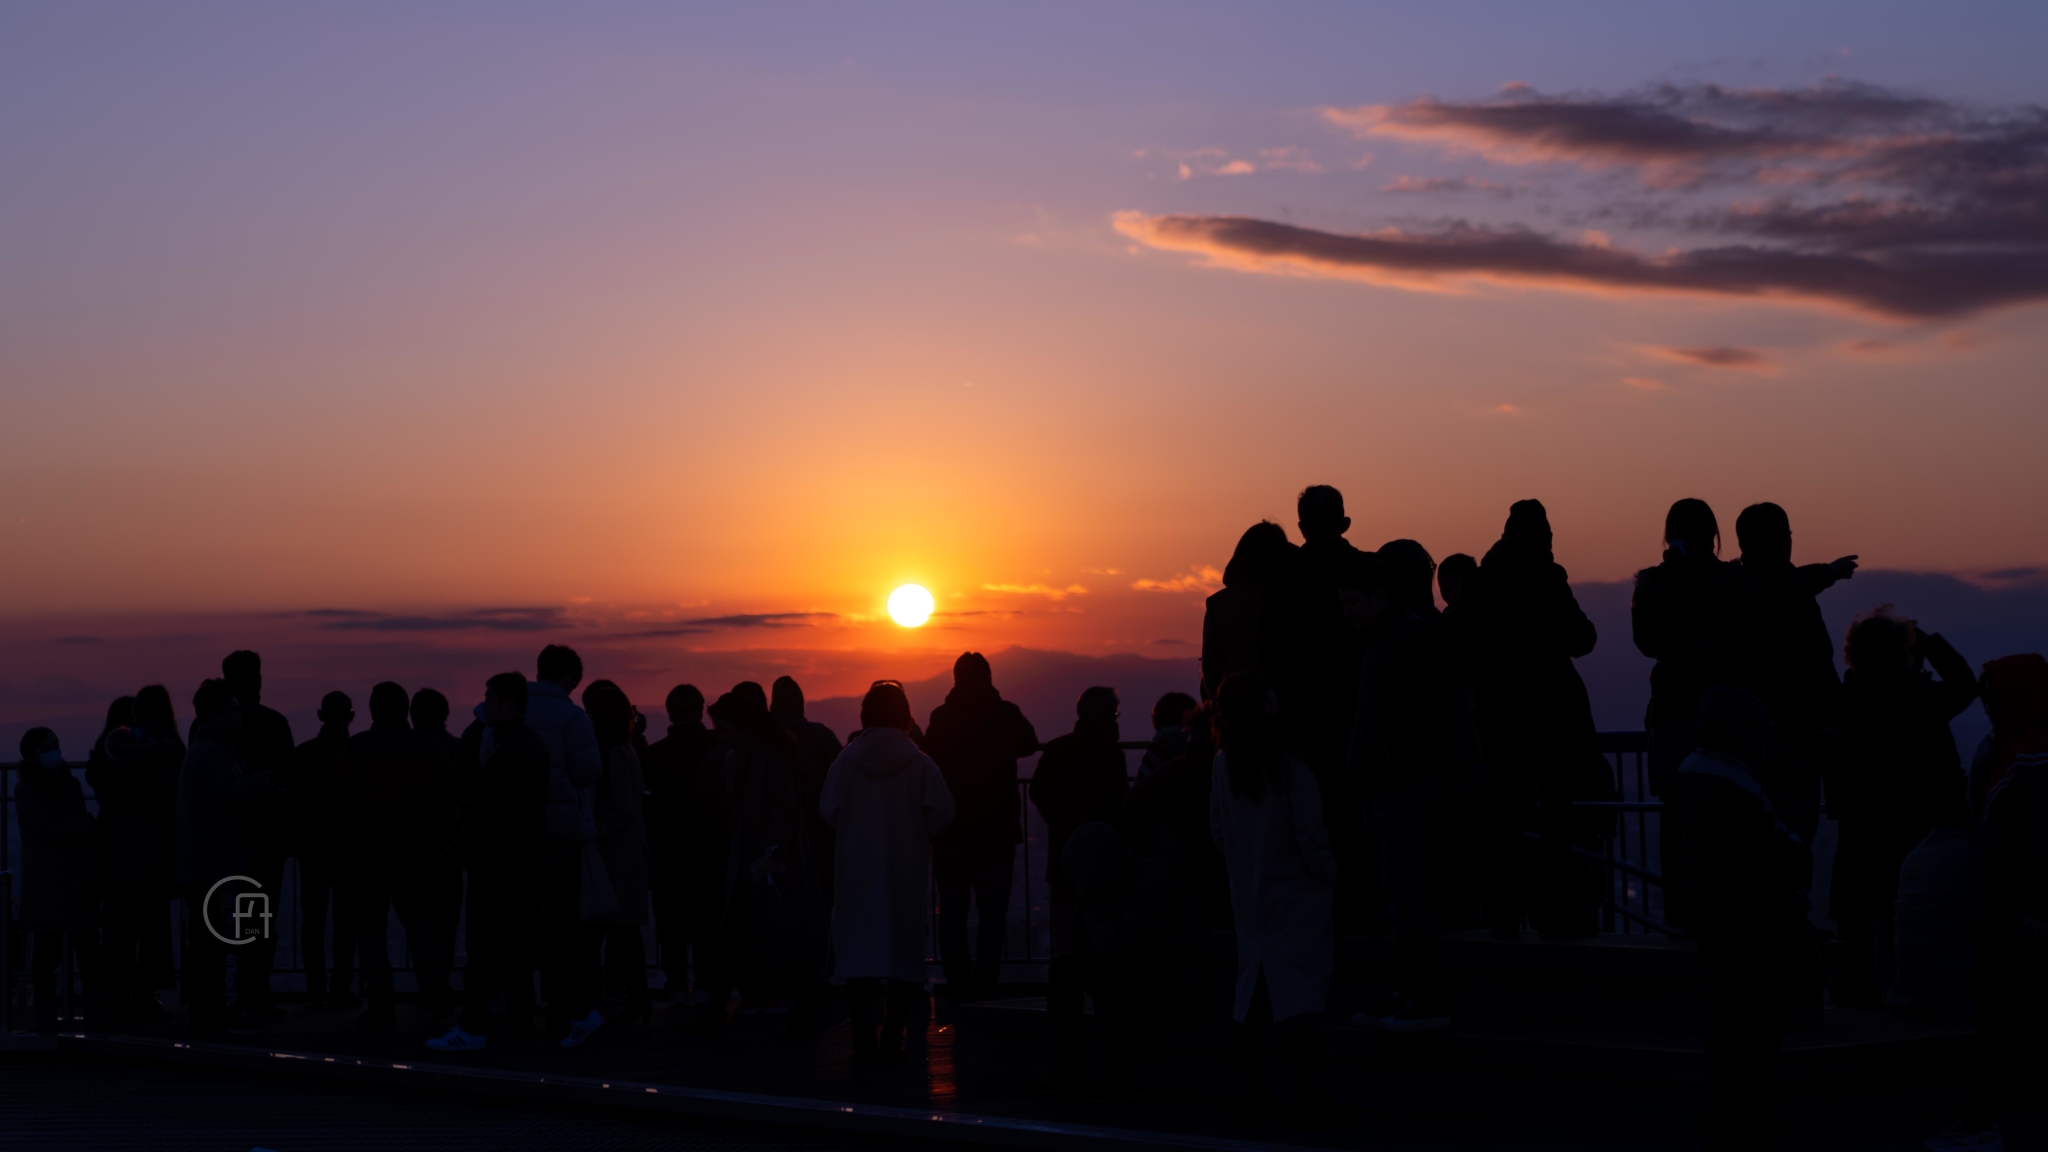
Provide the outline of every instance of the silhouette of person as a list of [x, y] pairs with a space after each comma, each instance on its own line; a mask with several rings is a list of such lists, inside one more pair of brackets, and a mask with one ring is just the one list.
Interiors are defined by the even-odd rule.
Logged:
[[1930, 831], [1906, 856], [1899, 869], [1893, 916], [1895, 973], [1885, 992], [1884, 1005], [1895, 1015], [1919, 1019], [1969, 1020], [1974, 1013], [1973, 985], [1980, 885], [1973, 824], [1965, 798], [1959, 790], [1932, 814]]
[[[133, 984], [135, 953], [131, 930], [127, 936], [128, 955], [117, 964], [114, 946], [122, 931], [116, 926], [120, 910], [113, 883], [114, 847], [112, 842], [117, 814], [101, 799], [95, 839], [101, 906], [101, 949], [99, 970], [95, 977], [107, 1017], [120, 1023], [138, 1018], [140, 1011]], [[112, 771], [107, 745], [109, 735], [134, 724], [134, 696], [117, 697], [109, 706], [103, 727], [88, 755], [85, 777], [97, 797]]]
[[1428, 623], [1414, 611], [1416, 566], [1403, 573], [1391, 571], [1377, 555], [1360, 555], [1338, 578], [1338, 594], [1346, 619], [1363, 643], [1357, 700], [1348, 751], [1350, 776], [1361, 784], [1367, 797], [1367, 819], [1377, 853], [1377, 871], [1391, 916], [1397, 945], [1396, 1000], [1359, 1020], [1392, 1031], [1412, 1032], [1441, 1029], [1451, 1023], [1437, 985], [1436, 914], [1430, 891], [1435, 855], [1434, 834], [1449, 770], [1451, 746], [1442, 665], [1433, 605]]
[[[221, 660], [222, 677], [233, 687], [243, 707], [243, 733], [237, 750], [246, 768], [278, 782], [290, 776], [297, 746], [286, 717], [261, 703], [261, 658], [255, 651], [237, 650]], [[296, 852], [287, 800], [282, 795], [258, 800], [252, 814], [251, 873], [268, 893], [281, 891], [285, 860]], [[287, 1016], [274, 1002], [271, 982], [277, 939], [274, 933], [236, 951], [237, 1007], [244, 1017], [275, 1022]]]
[[1226, 859], [1236, 926], [1237, 966], [1233, 1014], [1238, 1023], [1237, 1054], [1246, 1110], [1261, 1114], [1271, 1107], [1264, 1079], [1265, 1048], [1275, 1021], [1286, 1038], [1295, 1091], [1291, 1103], [1298, 1119], [1309, 1123], [1328, 1110], [1330, 1104], [1319, 1083], [1319, 1034], [1334, 972], [1335, 950], [1334, 901], [1337, 867], [1329, 847], [1321, 795], [1312, 772], [1286, 748], [1278, 699], [1256, 672], [1228, 678], [1217, 693], [1219, 750], [1210, 801], [1211, 835]]
[[[288, 805], [296, 820], [299, 867], [300, 954], [309, 997], [318, 1006], [352, 1009], [360, 1004], [350, 989], [356, 971], [358, 914], [351, 867], [343, 850], [349, 831], [338, 823], [338, 806], [346, 776], [350, 729], [356, 716], [350, 696], [335, 690], [323, 696], [317, 715], [321, 726], [315, 737], [299, 745], [286, 783]], [[327, 948], [330, 907], [333, 921], [331, 973]]]
[[1434, 624], [1440, 614], [1435, 602], [1434, 588], [1437, 565], [1423, 544], [1411, 539], [1398, 539], [1384, 543], [1375, 554], [1385, 569], [1390, 593], [1417, 619], [1427, 624]]
[[1648, 762], [1650, 791], [1661, 797], [1665, 785], [1694, 747], [1700, 695], [1708, 687], [1731, 682], [1725, 639], [1730, 623], [1734, 568], [1719, 559], [1720, 533], [1712, 508], [1700, 499], [1676, 500], [1667, 513], [1664, 528], [1665, 549], [1660, 564], [1637, 572], [1631, 606], [1632, 637], [1639, 652], [1655, 661], [1650, 675], [1651, 691], [1645, 722], [1649, 745]]
[[[1016, 849], [1023, 841], [1017, 760], [1038, 750], [1037, 733], [1015, 704], [1003, 699], [993, 684], [991, 665], [980, 653], [966, 652], [954, 662], [954, 687], [932, 712], [924, 747], [942, 771], [956, 810], [949, 826], [932, 841], [933, 871], [940, 903], [939, 946], [949, 998], [956, 1004], [991, 994], [999, 980], [1015, 871]], [[969, 902], [979, 912], [973, 952], [969, 955]]]
[[1470, 613], [1462, 607], [1468, 583], [1477, 575], [1478, 561], [1468, 554], [1455, 553], [1442, 559], [1436, 573], [1438, 591], [1444, 603], [1439, 624], [1446, 713], [1457, 802], [1444, 805], [1438, 826], [1436, 880], [1432, 890], [1437, 894], [1440, 923], [1472, 924], [1483, 922], [1483, 904], [1488, 885], [1484, 861], [1492, 852], [1485, 819], [1473, 820], [1471, 815], [1487, 812], [1489, 802], [1477, 717], [1477, 681], [1474, 673], [1471, 640], [1465, 622]]
[[1211, 701], [1224, 678], [1239, 672], [1257, 670], [1276, 676], [1291, 667], [1295, 628], [1291, 601], [1298, 551], [1279, 525], [1263, 520], [1244, 531], [1222, 576], [1223, 588], [1208, 597], [1205, 606], [1201, 661], [1201, 699]]
[[[1515, 939], [1526, 910], [1545, 939], [1591, 936], [1597, 929], [1594, 888], [1582, 862], [1571, 851], [1578, 830], [1572, 806], [1574, 800], [1601, 798], [1612, 788], [1606, 762], [1599, 752], [1589, 698], [1572, 659], [1591, 653], [1597, 639], [1595, 628], [1576, 602], [1565, 569], [1553, 560], [1551, 527], [1542, 503], [1526, 499], [1512, 506], [1500, 541], [1489, 550], [1458, 604], [1459, 632], [1475, 665], [1476, 709], [1487, 788], [1489, 918], [1496, 939]], [[1533, 861], [1525, 847], [1524, 829], [1537, 831], [1541, 846]]]
[[1175, 691], [1163, 694], [1153, 706], [1150, 717], [1153, 733], [1150, 745], [1141, 757], [1137, 778], [1142, 780], [1161, 769], [1166, 763], [1185, 754], [1190, 739], [1184, 718], [1197, 707], [1197, 702], [1186, 693]]
[[1742, 688], [1714, 687], [1703, 692], [1697, 746], [1668, 783], [1662, 845], [1669, 883], [1683, 895], [1674, 905], [1685, 909], [1705, 975], [1708, 1016], [1703, 1127], [1709, 1149], [1772, 1147], [1775, 1130], [1775, 1069], [1798, 970], [1818, 967], [1806, 918], [1806, 851], [1784, 822], [1754, 769], [1766, 757], [1772, 721], [1764, 702]]
[[[1843, 649], [1847, 666], [1837, 740], [1824, 778], [1829, 806], [1839, 831], [1830, 885], [1830, 911], [1841, 942], [1830, 969], [1830, 994], [1837, 1007], [1880, 1008], [1893, 981], [1893, 911], [1899, 895], [1900, 870], [1908, 855], [1933, 829], [1936, 816], [1964, 808], [1967, 782], [1948, 723], [1978, 697], [1978, 682], [1968, 663], [1940, 634], [1921, 633], [1913, 621], [1894, 617], [1882, 608], [1852, 623]], [[1922, 668], [1929, 663], [1940, 677], [1937, 682]]]
[[1465, 587], [1478, 570], [1478, 561], [1467, 553], [1455, 553], [1445, 558], [1437, 567], [1437, 583], [1438, 591], [1447, 611], [1462, 601]]
[[428, 1047], [443, 1051], [471, 1051], [485, 1048], [490, 1001], [502, 991], [506, 1002], [509, 1040], [526, 1040], [534, 1037], [535, 896], [544, 881], [550, 761], [545, 743], [524, 723], [529, 691], [523, 675], [509, 671], [489, 678], [475, 723], [462, 739], [478, 765], [473, 787], [464, 798], [460, 850], [469, 878], [463, 1013], [457, 1025], [442, 1037], [429, 1040]]
[[[925, 979], [925, 949], [930, 930], [931, 841], [951, 823], [955, 806], [939, 766], [909, 738], [912, 710], [900, 683], [880, 680], [871, 687], [862, 703], [861, 728], [832, 765], [821, 792], [820, 815], [835, 831], [837, 890], [831, 910], [835, 977], [846, 980], [855, 1063], [902, 1064], [906, 1016]], [[873, 1013], [879, 981], [887, 981], [885, 1014], [878, 1041]]]
[[690, 990], [691, 948], [697, 949], [696, 965], [701, 972], [715, 939], [726, 855], [723, 785], [705, 763], [720, 743], [703, 723], [704, 700], [700, 689], [681, 683], [670, 690], [664, 702], [669, 724], [665, 737], [650, 744], [642, 757], [651, 898], [666, 988], [679, 998]]
[[337, 803], [342, 823], [345, 861], [355, 889], [358, 939], [367, 1007], [357, 1023], [361, 1029], [381, 1030], [393, 1027], [393, 977], [388, 945], [388, 923], [395, 910], [410, 943], [420, 989], [432, 1017], [444, 1016], [454, 1007], [447, 970], [437, 964], [446, 951], [436, 936], [441, 925], [431, 873], [441, 863], [453, 825], [456, 785], [454, 770], [435, 741], [409, 727], [409, 698], [403, 687], [387, 680], [374, 686], [369, 696], [370, 728], [349, 738]]
[[1338, 865], [1337, 913], [1339, 924], [1348, 930], [1360, 930], [1369, 922], [1376, 889], [1371, 841], [1364, 820], [1365, 795], [1346, 767], [1346, 752], [1357, 694], [1360, 642], [1344, 619], [1337, 593], [1339, 579], [1361, 553], [1343, 536], [1351, 524], [1340, 492], [1332, 486], [1316, 485], [1305, 489], [1296, 500], [1303, 542], [1300, 551], [1300, 578], [1296, 591], [1298, 635], [1293, 673], [1271, 683], [1280, 696], [1283, 720], [1293, 748], [1316, 774], [1330, 835], [1330, 846]]
[[1098, 1095], [1103, 1100], [1127, 1100], [1139, 1090], [1141, 1070], [1164, 1062], [1160, 1049], [1199, 991], [1199, 965], [1208, 948], [1202, 910], [1166, 867], [1131, 851], [1112, 825], [1093, 821], [1076, 828], [1062, 852], [1061, 867], [1080, 895], [1081, 907], [1074, 951], [1055, 959], [1050, 967], [1048, 1005], [1056, 1061], [1048, 1087], [1054, 1090], [1085, 1090], [1083, 997], [1092, 999], [1108, 1072]]
[[[178, 779], [176, 807], [176, 873], [187, 915], [182, 997], [190, 1008], [190, 1027], [194, 1036], [216, 1036], [260, 1026], [227, 1001], [227, 945], [217, 931], [241, 938], [259, 927], [234, 919], [243, 887], [220, 880], [250, 873], [254, 811], [258, 801], [278, 795], [267, 776], [247, 770], [238, 753], [243, 731], [243, 711], [236, 691], [225, 679], [204, 680], [192, 700], [196, 720]], [[147, 716], [153, 709], [138, 692], [138, 712]]]
[[175, 849], [179, 778], [187, 749], [178, 734], [171, 698], [163, 685], [149, 685], [137, 691], [132, 704], [133, 723], [109, 728], [100, 742], [105, 757], [88, 768], [88, 780], [99, 803], [98, 831], [107, 853], [104, 910], [103, 967], [114, 1014], [133, 1022], [148, 1023], [168, 1019], [155, 990], [171, 985], [171, 901], [178, 892]]
[[1831, 638], [1815, 597], [1838, 581], [1852, 576], [1857, 566], [1854, 555], [1826, 564], [1792, 565], [1792, 531], [1785, 510], [1773, 503], [1760, 503], [1746, 508], [1736, 520], [1741, 551], [1733, 594], [1731, 638], [1732, 683], [1750, 690], [1769, 707], [1774, 725], [1770, 759], [1762, 778], [1787, 826], [1810, 848], [1820, 817], [1821, 771], [1826, 754], [1826, 733], [1836, 720], [1840, 691]]
[[2048, 899], [2048, 724], [2048, 660], [2033, 653], [1993, 659], [1985, 664], [1981, 688], [1992, 731], [1972, 768], [1971, 798], [1982, 820], [1978, 835], [1982, 882], [1976, 926], [1975, 1017], [1977, 1050], [1960, 1118], [1926, 1145], [1937, 1152], [1951, 1152], [2004, 1147], [1998, 1121], [2039, 1089], [2031, 1072], [2040, 1037], [2048, 1028], [2048, 993], [2038, 975]]
[[786, 675], [776, 679], [771, 686], [770, 713], [790, 736], [802, 754], [800, 784], [813, 860], [819, 871], [817, 879], [824, 907], [831, 906], [834, 866], [833, 829], [819, 814], [818, 802], [826, 775], [842, 750], [841, 742], [827, 725], [806, 719], [804, 694], [796, 679]]
[[1228, 877], [1222, 856], [1209, 831], [1209, 806], [1216, 749], [1213, 736], [1214, 704], [1200, 705], [1185, 714], [1186, 748], [1157, 771], [1134, 782], [1125, 805], [1123, 835], [1134, 850], [1166, 867], [1197, 902], [1210, 929], [1227, 930], [1233, 926]]
[[819, 964], [824, 952], [825, 915], [816, 888], [798, 782], [802, 752], [768, 712], [766, 696], [757, 683], [742, 682], [709, 709], [726, 748], [718, 772], [725, 781], [730, 833], [719, 944], [712, 952], [710, 970], [700, 978], [710, 999], [689, 1030], [714, 1040], [722, 1036], [731, 991], [758, 978], [770, 988], [789, 994], [795, 1003], [785, 1039], [809, 1039], [818, 1034]]
[[630, 738], [634, 711], [627, 694], [610, 680], [596, 680], [584, 692], [583, 702], [605, 757], [605, 770], [595, 789], [596, 843], [615, 898], [615, 912], [587, 916], [592, 954], [602, 945], [607, 979], [623, 989], [625, 1001], [618, 1018], [644, 1021], [652, 1009], [646, 979], [646, 947], [644, 935], [648, 906], [648, 860], [642, 799], [645, 789], [641, 766]]
[[1066, 954], [1073, 946], [1080, 894], [1059, 865], [1064, 844], [1075, 828], [1090, 821], [1119, 825], [1129, 786], [1125, 755], [1119, 745], [1119, 701], [1113, 688], [1097, 686], [1084, 690], [1077, 702], [1077, 720], [1073, 731], [1047, 743], [1029, 784], [1031, 798], [1047, 828], [1048, 882], [1054, 955]]
[[[464, 876], [452, 841], [456, 830], [452, 822], [447, 830], [450, 839], [429, 865], [421, 878], [430, 914], [437, 918], [432, 939], [441, 952], [431, 959], [429, 967], [452, 971], [456, 938], [461, 920]], [[412, 728], [439, 748], [455, 780], [457, 796], [464, 790], [464, 752], [461, 739], [449, 732], [450, 703], [443, 693], [428, 686], [413, 693], [409, 709]]]
[[81, 1006], [89, 1020], [98, 1020], [104, 1007], [104, 986], [98, 966], [100, 917], [98, 860], [93, 823], [80, 783], [66, 765], [57, 735], [45, 726], [26, 731], [18, 744], [21, 757], [13, 799], [21, 835], [21, 884], [17, 923], [32, 936], [31, 973], [37, 1031], [54, 1031], [62, 1005], [54, 979], [67, 950], [76, 963], [85, 1000]]
[[[582, 946], [581, 884], [584, 848], [595, 843], [596, 831], [591, 809], [594, 788], [605, 767], [589, 717], [569, 695], [582, 681], [583, 667], [579, 654], [567, 646], [547, 645], [538, 657], [535, 680], [529, 683], [526, 722], [549, 750], [550, 780], [546, 827], [546, 854], [541, 892], [540, 964], [547, 1005], [546, 1036], [554, 1041], [569, 1037], [573, 1026], [601, 1027], [604, 1017], [597, 1011], [598, 973], [590, 964], [591, 952]], [[490, 737], [485, 735], [485, 755], [490, 753]]]

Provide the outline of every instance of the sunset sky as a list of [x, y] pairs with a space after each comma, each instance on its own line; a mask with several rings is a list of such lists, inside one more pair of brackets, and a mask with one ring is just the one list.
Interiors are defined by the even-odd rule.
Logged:
[[[99, 5], [11, 4], [0, 18], [0, 425], [0, 612], [18, 674], [60, 637], [165, 636], [237, 613], [301, 635], [394, 637], [427, 646], [560, 633], [666, 652], [914, 649], [924, 676], [964, 646], [1192, 656], [1201, 604], [1239, 531], [1319, 481], [1345, 490], [1362, 547], [1409, 535], [1438, 554], [1485, 549], [1515, 498], [1543, 498], [1574, 579], [1612, 582], [1655, 560], [1665, 506], [1700, 495], [1723, 516], [1764, 498], [1789, 508], [1801, 560], [1858, 552], [1868, 567], [1970, 576], [2048, 565], [2048, 111], [2048, 9], [2038, 4], [826, 5]], [[932, 588], [941, 614], [916, 633], [888, 623], [882, 602], [906, 580]]]

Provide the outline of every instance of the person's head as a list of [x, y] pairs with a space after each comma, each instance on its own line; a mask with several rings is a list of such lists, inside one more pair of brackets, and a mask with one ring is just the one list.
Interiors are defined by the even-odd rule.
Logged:
[[1394, 602], [1394, 593], [1390, 586], [1386, 565], [1373, 553], [1359, 553], [1348, 557], [1337, 573], [1336, 588], [1339, 603], [1348, 624], [1356, 631], [1370, 628], [1383, 618]]
[[355, 718], [352, 699], [347, 693], [340, 691], [332, 691], [323, 696], [317, 715], [323, 727], [338, 728], [345, 732], [352, 724]]
[[409, 722], [410, 699], [406, 690], [398, 683], [387, 681], [373, 685], [369, 699], [369, 709], [373, 726], [386, 726], [407, 727]]
[[1739, 515], [1735, 526], [1744, 563], [1773, 562], [1789, 562], [1792, 548], [1792, 534], [1788, 515], [1782, 507], [1774, 503], [1766, 502], [1748, 506]]
[[1114, 689], [1106, 686], [1095, 686], [1087, 689], [1078, 698], [1076, 708], [1077, 718], [1081, 723], [1100, 724], [1113, 724], [1119, 719], [1120, 701]]
[[1477, 573], [1479, 565], [1476, 559], [1468, 554], [1454, 553], [1443, 560], [1438, 566], [1437, 579], [1439, 592], [1446, 606], [1456, 605], [1463, 598], [1464, 590], [1473, 575]]
[[861, 707], [861, 728], [889, 728], [907, 731], [915, 725], [907, 695], [901, 683], [895, 680], [878, 680], [872, 684], [863, 699]]
[[589, 717], [600, 748], [608, 749], [630, 740], [633, 717], [633, 709], [628, 697], [618, 685], [606, 678], [592, 681], [582, 694], [582, 704]]
[[734, 685], [731, 695], [744, 702], [750, 714], [756, 710], [764, 714], [768, 713], [768, 698], [766, 692], [756, 681], [743, 681]]
[[1690, 558], [1701, 559], [1719, 555], [1720, 537], [1717, 519], [1711, 508], [1704, 500], [1686, 497], [1672, 504], [1665, 519], [1663, 538], [1668, 548]]
[[1070, 835], [1061, 852], [1061, 870], [1076, 886], [1084, 898], [1097, 898], [1112, 893], [1123, 877], [1132, 854], [1117, 829], [1106, 822], [1094, 821], [1079, 826]]
[[1342, 494], [1334, 487], [1327, 485], [1314, 485], [1302, 490], [1297, 499], [1298, 527], [1305, 540], [1319, 540], [1340, 537], [1349, 529], [1351, 522], [1345, 511]]
[[728, 736], [739, 729], [739, 719], [737, 714], [741, 706], [732, 692], [728, 692], [722, 695], [707, 706], [707, 714], [715, 731]]
[[1502, 539], [1535, 545], [1547, 550], [1551, 548], [1553, 541], [1553, 532], [1544, 506], [1539, 500], [1527, 499], [1512, 503], [1503, 531]]
[[1151, 710], [1151, 723], [1155, 730], [1184, 725], [1188, 713], [1197, 708], [1197, 701], [1187, 693], [1173, 691], [1162, 694]]
[[445, 731], [451, 710], [447, 698], [437, 690], [429, 687], [421, 689], [413, 695], [410, 705], [410, 716], [413, 727], [418, 730], [430, 732]]
[[176, 721], [172, 699], [166, 687], [160, 684], [152, 684], [139, 689], [135, 696], [135, 718], [137, 724], [157, 734], [176, 731]]
[[805, 706], [804, 694], [798, 682], [791, 676], [783, 675], [774, 680], [771, 687], [770, 712], [779, 715], [790, 715], [801, 718], [804, 714]]
[[1269, 782], [1278, 782], [1287, 770], [1281, 740], [1279, 703], [1263, 675], [1257, 672], [1241, 672], [1227, 677], [1219, 688], [1215, 704], [1214, 728], [1217, 746], [1225, 753], [1233, 792], [1251, 798], [1258, 797]]
[[679, 684], [672, 688], [665, 699], [665, 710], [672, 726], [687, 726], [702, 723], [705, 701], [702, 692], [691, 684]]
[[203, 681], [193, 697], [192, 704], [197, 721], [224, 738], [231, 740], [239, 736], [242, 729], [242, 714], [239, 697], [226, 679], [208, 679]]
[[259, 703], [262, 684], [261, 661], [259, 654], [251, 650], [237, 650], [224, 657], [221, 664], [222, 678], [232, 684], [245, 705], [253, 705]]
[[2008, 740], [2031, 728], [2048, 725], [2048, 660], [2040, 654], [2029, 653], [2002, 657], [1986, 662], [1980, 682], [1984, 708], [1997, 739]]
[[1390, 590], [1395, 597], [1419, 613], [1434, 610], [1433, 579], [1437, 565], [1424, 546], [1412, 539], [1399, 539], [1383, 544], [1376, 554], [1387, 570]]
[[120, 696], [110, 703], [102, 735], [120, 728], [131, 727], [135, 722], [135, 698], [131, 696]]
[[529, 695], [528, 683], [523, 675], [514, 670], [492, 676], [486, 681], [484, 704], [481, 718], [486, 725], [495, 728], [518, 724], [524, 721]]
[[972, 689], [992, 687], [992, 668], [985, 656], [978, 652], [970, 651], [963, 653], [957, 658], [953, 667], [954, 682], [956, 687]]
[[1276, 578], [1287, 551], [1291, 546], [1282, 527], [1270, 521], [1263, 520], [1244, 531], [1223, 573], [1222, 581], [1225, 586], [1235, 588], [1267, 585]]
[[57, 735], [52, 729], [45, 727], [34, 727], [25, 732], [20, 740], [19, 749], [22, 762], [26, 765], [31, 764], [51, 768], [62, 767], [63, 756]]
[[1890, 677], [1913, 672], [1919, 664], [1917, 649], [1919, 637], [1916, 622], [1893, 616], [1887, 604], [1853, 621], [1845, 635], [1844, 656], [1848, 668], [1860, 677]]
[[1698, 722], [1698, 743], [1701, 748], [1740, 760], [1754, 769], [1761, 767], [1766, 746], [1773, 724], [1768, 708], [1758, 697], [1746, 690], [1732, 687], [1713, 687], [1702, 694]]
[[568, 692], [572, 691], [581, 683], [584, 671], [580, 656], [569, 646], [552, 644], [544, 647], [538, 658], [536, 679], [541, 682], [553, 684]]

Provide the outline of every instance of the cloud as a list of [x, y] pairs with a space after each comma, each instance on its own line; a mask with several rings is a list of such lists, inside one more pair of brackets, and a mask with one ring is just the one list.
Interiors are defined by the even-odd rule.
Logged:
[[1061, 588], [1038, 583], [1028, 584], [990, 583], [982, 585], [983, 590], [1010, 594], [1043, 596], [1051, 600], [1058, 601], [1063, 600], [1070, 595], [1085, 595], [1088, 591], [1087, 587], [1076, 584]]
[[823, 621], [838, 618], [836, 613], [817, 611], [737, 614], [686, 620], [681, 622], [681, 626], [694, 626], [700, 629], [731, 628], [774, 628], [807, 627]]
[[439, 615], [397, 615], [349, 609], [316, 609], [307, 611], [303, 615], [325, 621], [320, 626], [326, 630], [406, 633], [452, 631], [538, 632], [568, 627], [566, 615], [561, 608], [491, 608]]
[[1623, 383], [1631, 387], [1647, 391], [1663, 390], [1667, 387], [1661, 381], [1647, 377], [1632, 376], [1623, 378]]
[[1347, 279], [1410, 289], [1455, 290], [1461, 280], [1608, 294], [1639, 292], [1791, 300], [1832, 305], [1895, 320], [1935, 319], [2048, 297], [2048, 258], [2021, 259], [2019, 253], [1931, 251], [1878, 257], [1743, 245], [1673, 251], [1653, 256], [1609, 244], [1562, 241], [1521, 227], [1495, 228], [1454, 221], [1429, 233], [1392, 229], [1366, 234], [1341, 234], [1239, 216], [1169, 215], [1122, 212], [1113, 219], [1117, 231], [1151, 248], [1200, 254], [1221, 267]]
[[1242, 159], [1234, 159], [1213, 170], [1213, 175], [1241, 175], [1254, 173], [1258, 170], [1253, 163]]
[[1131, 584], [1132, 589], [1140, 591], [1178, 593], [1193, 592], [1212, 593], [1222, 587], [1222, 573], [1216, 568], [1206, 565], [1164, 580], [1140, 579]]
[[1652, 354], [1671, 361], [1702, 367], [1762, 372], [1770, 370], [1775, 366], [1768, 356], [1756, 349], [1728, 346], [1706, 347], [1657, 347], [1649, 349]]
[[1452, 177], [1430, 178], [1410, 176], [1402, 176], [1381, 187], [1382, 192], [1401, 194], [1447, 194], [1470, 191], [1483, 191], [1505, 198], [1512, 195], [1512, 189], [1505, 185], [1466, 177]]
[[1276, 148], [1262, 149], [1260, 153], [1260, 166], [1267, 170], [1288, 170], [1311, 174], [1322, 173], [1325, 169], [1302, 148], [1296, 145]]
[[[1824, 305], [1893, 320], [1948, 319], [2048, 296], [2048, 109], [2033, 106], [1981, 107], [1859, 83], [1833, 80], [1806, 88], [1762, 89], [1666, 85], [1617, 94], [1546, 94], [1514, 84], [1493, 99], [1463, 102], [1436, 99], [1323, 110], [1324, 120], [1357, 136], [1418, 144], [1530, 169], [1528, 179], [1554, 182], [1596, 172], [1576, 194], [1592, 203], [1578, 214], [1643, 232], [1638, 240], [1568, 239], [1521, 224], [1450, 219], [1396, 229], [1338, 233], [1238, 216], [1119, 214], [1116, 225], [1128, 236], [1152, 247], [1199, 253], [1226, 267], [1360, 280], [1410, 289], [1447, 290], [1478, 281], [1590, 293], [1674, 293]], [[1505, 186], [1485, 178], [1403, 178], [1384, 186], [1391, 193], [1444, 193]], [[1612, 172], [1633, 175], [1637, 188], [1615, 183]]]

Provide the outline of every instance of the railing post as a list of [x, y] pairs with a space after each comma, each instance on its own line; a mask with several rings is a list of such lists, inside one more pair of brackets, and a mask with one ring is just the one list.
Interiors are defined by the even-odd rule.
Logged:
[[[12, 1033], [12, 1013], [14, 993], [13, 964], [13, 873], [0, 867], [0, 1037]], [[4, 819], [4, 809], [0, 809], [0, 819]]]

